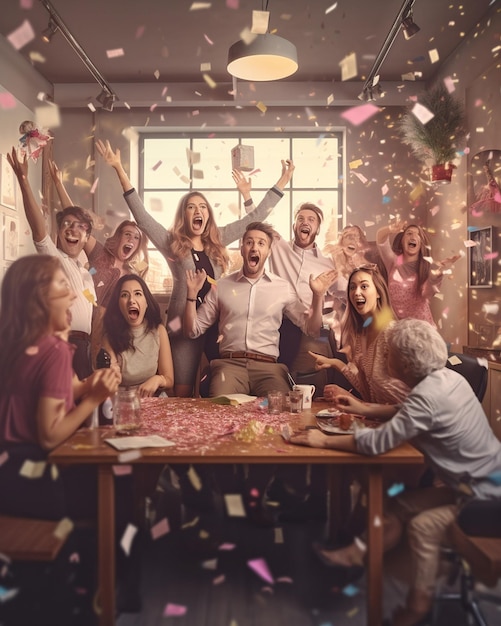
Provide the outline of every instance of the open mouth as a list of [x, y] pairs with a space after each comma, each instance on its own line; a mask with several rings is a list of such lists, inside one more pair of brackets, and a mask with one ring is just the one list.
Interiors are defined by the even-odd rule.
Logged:
[[359, 299], [355, 300], [355, 307], [358, 309], [363, 309], [366, 303], [366, 300], [364, 299]]
[[78, 238], [74, 238], [70, 236], [66, 236], [65, 239], [65, 240], [68, 244], [73, 245], [78, 244], [79, 240]]
[[130, 255], [133, 251], [134, 250], [134, 246], [131, 244], [124, 244], [122, 248], [123, 255], [126, 257]]
[[300, 231], [302, 234], [309, 235], [311, 231], [311, 229], [307, 226], [302, 226], [300, 229]]
[[412, 249], [416, 249], [417, 247], [417, 242], [413, 241], [408, 241], [408, 247]]
[[248, 258], [250, 267], [254, 267], [258, 266], [260, 259], [258, 254], [250, 254]]
[[139, 309], [136, 307], [129, 307], [128, 312], [129, 318], [134, 321], [138, 319], [139, 317]]
[[353, 253], [355, 253], [356, 249], [357, 248], [353, 245], [351, 245], [347, 246], [347, 248], [348, 252]]
[[202, 228], [203, 224], [203, 220], [201, 216], [195, 216], [192, 221], [193, 228], [198, 230]]

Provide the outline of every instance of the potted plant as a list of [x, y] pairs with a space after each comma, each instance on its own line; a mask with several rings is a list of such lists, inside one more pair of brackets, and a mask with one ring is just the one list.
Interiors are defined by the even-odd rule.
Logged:
[[462, 103], [458, 99], [451, 95], [444, 85], [441, 83], [432, 89], [422, 94], [418, 99], [419, 103], [431, 112], [434, 116], [424, 124], [410, 109], [405, 113], [400, 121], [399, 128], [403, 138], [403, 142], [409, 145], [417, 159], [431, 169], [431, 178], [432, 182], [450, 183], [454, 166], [452, 162], [456, 155], [457, 145], [466, 135], [465, 115]]

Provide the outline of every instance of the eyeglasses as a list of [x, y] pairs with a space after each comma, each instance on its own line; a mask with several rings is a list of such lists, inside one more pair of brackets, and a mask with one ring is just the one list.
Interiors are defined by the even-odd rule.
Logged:
[[74, 230], [78, 230], [82, 232], [86, 232], [89, 230], [89, 226], [87, 223], [75, 221], [72, 222], [68, 220], [64, 220], [61, 224], [61, 228]]

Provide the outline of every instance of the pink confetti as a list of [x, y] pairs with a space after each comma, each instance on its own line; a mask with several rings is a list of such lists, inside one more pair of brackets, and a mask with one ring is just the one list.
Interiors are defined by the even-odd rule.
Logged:
[[381, 109], [375, 105], [369, 102], [362, 105], [358, 105], [349, 109], [341, 114], [341, 117], [345, 119], [354, 126], [358, 126], [372, 117], [381, 111]]
[[16, 50], [19, 50], [35, 38], [35, 33], [29, 21], [25, 20], [19, 27], [7, 36], [7, 39]]
[[90, 190], [90, 193], [93, 194], [95, 193], [99, 180], [99, 176], [94, 182]]
[[8, 109], [15, 108], [16, 106], [16, 100], [13, 95], [7, 92], [5, 92], [0, 94], [0, 107], [4, 109]]
[[205, 34], [204, 35], [205, 40], [210, 44], [208, 45], [213, 45], [213, 41]]
[[29, 356], [33, 356], [37, 354], [38, 354], [39, 350], [38, 346], [30, 346], [26, 348], [25, 353]]
[[132, 473], [132, 466], [130, 465], [125, 464], [123, 465], [113, 465], [112, 468], [113, 474], [116, 476], [121, 476], [128, 475]]
[[270, 584], [274, 584], [274, 580], [270, 572], [266, 562], [264, 559], [260, 558], [260, 559], [249, 560], [247, 563], [250, 568], [259, 576], [264, 580]]
[[231, 551], [235, 549], [235, 544], [227, 543], [222, 543], [218, 548], [218, 550], [223, 551]]
[[484, 259], [487, 260], [496, 259], [498, 256], [498, 252], [493, 252], [484, 255]]
[[184, 616], [187, 612], [187, 607], [185, 606], [172, 603], [168, 603], [165, 608], [163, 614], [164, 617], [173, 616]]
[[163, 519], [152, 527], [150, 532], [153, 540], [155, 540], [164, 535], [169, 534], [170, 530], [169, 524], [167, 518], [163, 518]]
[[7, 451], [3, 451], [0, 455], [0, 466], [4, 464], [8, 459], [8, 455], [9, 456]]
[[150, 112], [152, 112], [157, 108], [158, 104], [156, 103], [155, 103], [150, 106]]
[[213, 579], [213, 585], [218, 585], [224, 583], [226, 579], [224, 574]]
[[155, 171], [162, 165], [162, 161], [160, 159], [152, 168], [153, 171]]
[[230, 9], [238, 9], [239, 7], [239, 0], [226, 0], [226, 7]]
[[71, 554], [69, 558], [69, 562], [74, 563], [79, 563], [80, 561], [79, 553], [75, 552]]
[[116, 49], [111, 49], [106, 51], [107, 57], [111, 59], [111, 58], [115, 58], [120, 57], [125, 55], [124, 51], [121, 47]]
[[142, 26], [138, 26], [137, 30], [136, 28], [135, 38], [137, 39], [141, 38], [145, 31], [145, 27], [143, 24]]
[[181, 330], [182, 326], [181, 320], [179, 316], [169, 322], [168, 326], [170, 330], [174, 333], [180, 330]]

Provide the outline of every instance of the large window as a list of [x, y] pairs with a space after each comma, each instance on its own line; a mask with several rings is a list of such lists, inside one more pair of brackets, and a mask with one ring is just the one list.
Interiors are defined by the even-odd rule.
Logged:
[[[342, 132], [334, 132], [314, 136], [310, 133], [245, 135], [236, 133], [224, 134], [218, 133], [208, 137], [191, 134], [183, 138], [176, 134], [144, 134], [139, 137], [139, 192], [149, 213], [166, 228], [170, 229], [180, 197], [193, 189], [204, 193], [213, 207], [218, 225], [222, 226], [238, 219], [245, 214], [243, 203], [231, 175], [231, 149], [240, 144], [253, 146], [255, 170], [251, 173], [253, 201], [257, 205], [265, 193], [278, 179], [281, 173], [281, 159], [293, 159], [295, 166], [294, 176], [283, 197], [267, 219], [283, 237], [289, 239], [295, 209], [304, 202], [313, 202], [322, 208], [326, 221], [317, 240], [320, 247], [324, 245], [326, 234], [334, 239], [343, 222], [343, 185], [344, 161]], [[148, 282], [154, 291], [165, 291], [169, 287], [170, 273], [164, 258], [158, 251], [151, 249]], [[229, 246], [232, 259], [238, 264], [238, 240]]]

